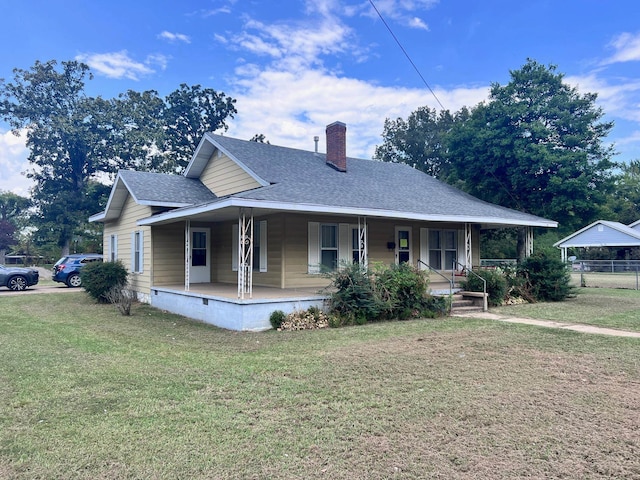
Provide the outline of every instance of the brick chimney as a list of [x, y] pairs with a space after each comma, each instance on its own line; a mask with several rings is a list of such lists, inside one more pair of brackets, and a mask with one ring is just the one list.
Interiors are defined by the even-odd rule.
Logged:
[[343, 172], [347, 172], [346, 151], [346, 124], [339, 122], [334, 122], [326, 127], [326, 140], [327, 144], [326, 153], [326, 163], [330, 165], [337, 170]]

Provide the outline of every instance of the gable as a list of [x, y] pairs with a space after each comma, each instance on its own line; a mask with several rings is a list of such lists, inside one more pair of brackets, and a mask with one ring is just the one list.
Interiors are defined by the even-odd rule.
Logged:
[[635, 231], [624, 225], [611, 222], [598, 221], [593, 224], [555, 244], [555, 246], [564, 248], [571, 247], [599, 247], [640, 246], [640, 232]]
[[251, 176], [237, 163], [233, 161], [230, 157], [218, 150], [216, 150], [209, 159], [200, 176], [200, 181], [217, 196], [220, 197], [260, 187], [261, 185]]

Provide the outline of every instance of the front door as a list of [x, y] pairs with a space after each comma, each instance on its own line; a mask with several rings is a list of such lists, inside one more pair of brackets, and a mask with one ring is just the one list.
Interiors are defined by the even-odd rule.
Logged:
[[190, 276], [190, 283], [208, 283], [211, 281], [210, 248], [210, 228], [191, 228], [191, 253]]
[[396, 245], [395, 256], [396, 264], [405, 263], [412, 263], [411, 234], [411, 227], [396, 227]]

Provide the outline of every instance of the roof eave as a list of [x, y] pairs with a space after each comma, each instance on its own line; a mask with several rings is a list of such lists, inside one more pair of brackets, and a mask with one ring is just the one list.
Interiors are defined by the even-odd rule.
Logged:
[[510, 226], [525, 226], [549, 228], [557, 228], [559, 223], [541, 218], [539, 220], [509, 219], [502, 218], [470, 215], [430, 215], [408, 212], [379, 209], [344, 207], [308, 204], [287, 203], [236, 198], [231, 197], [221, 201], [159, 214], [139, 220], [137, 225], [150, 225], [185, 219], [192, 216], [231, 207], [246, 208], [258, 208], [288, 212], [328, 214], [401, 219], [425, 221], [463, 223], [486, 224]]

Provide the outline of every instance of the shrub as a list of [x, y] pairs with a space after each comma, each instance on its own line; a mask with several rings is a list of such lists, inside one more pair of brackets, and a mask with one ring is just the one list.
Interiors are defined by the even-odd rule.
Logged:
[[122, 316], [129, 316], [131, 312], [132, 303], [136, 300], [136, 293], [132, 290], [119, 285], [111, 288], [105, 295], [106, 300], [116, 306]]
[[480, 277], [486, 281], [486, 285], [488, 297], [488, 302], [489, 306], [496, 306], [502, 304], [506, 296], [508, 289], [507, 280], [501, 271], [497, 270], [492, 270], [480, 269], [473, 272], [479, 276], [469, 274], [464, 281], [461, 282], [461, 285], [465, 290], [477, 292], [482, 292], [484, 285]]
[[279, 329], [281, 326], [286, 317], [286, 314], [281, 310], [274, 310], [276, 311], [272, 312], [269, 318], [271, 324], [274, 329]]
[[339, 270], [329, 274], [331, 280], [330, 310], [340, 317], [362, 318], [366, 321], [378, 319], [384, 312], [392, 308], [383, 291], [376, 291], [372, 276], [358, 264], [348, 264]]
[[90, 296], [99, 302], [105, 303], [109, 301], [107, 295], [110, 290], [115, 287], [124, 288], [127, 284], [127, 277], [128, 273], [121, 260], [114, 262], [93, 262], [84, 266], [81, 271], [82, 286]]
[[518, 274], [523, 280], [522, 293], [524, 298], [530, 301], [561, 301], [568, 297], [572, 292], [572, 288], [570, 284], [570, 276], [567, 266], [559, 259], [553, 258], [542, 254], [532, 256], [524, 260], [518, 267]]
[[332, 325], [359, 325], [369, 322], [390, 319], [403, 319], [422, 316], [433, 317], [446, 311], [446, 300], [434, 298], [427, 294], [428, 278], [425, 273], [406, 263], [387, 267], [379, 267], [367, 271], [357, 264], [344, 265], [342, 269], [329, 275], [332, 280], [330, 287], [329, 311], [338, 319], [330, 321]]
[[425, 273], [407, 263], [402, 263], [398, 265], [392, 265], [378, 273], [377, 279], [390, 300], [391, 308], [387, 315], [393, 318], [405, 319], [413, 316], [419, 316], [425, 309], [425, 304], [424, 300], [428, 288], [429, 282], [428, 278]]

